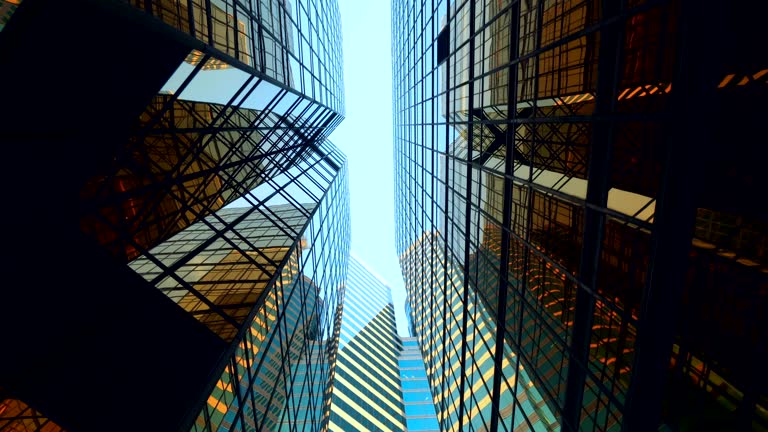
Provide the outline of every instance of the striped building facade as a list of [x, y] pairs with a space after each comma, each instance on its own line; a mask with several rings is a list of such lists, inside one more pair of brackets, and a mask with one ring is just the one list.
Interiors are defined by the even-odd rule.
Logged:
[[[496, 369], [493, 355], [497, 346], [497, 325], [476, 289], [462, 290], [463, 275], [454, 258], [444, 256], [444, 244], [438, 235], [427, 233], [401, 255], [401, 260], [408, 297], [408, 308], [416, 339], [423, 352], [427, 378], [432, 391], [438, 421], [442, 431], [488, 430], [487, 425], [491, 419], [493, 407], [493, 376]], [[534, 385], [529, 369], [517, 362], [518, 356], [505, 343], [500, 366], [504, 379], [498, 399], [498, 420], [506, 425], [505, 430], [520, 432], [530, 430], [542, 431], [559, 430], [557, 419], [547, 405], [539, 389]]]
[[397, 335], [394, 311], [390, 288], [364, 264], [353, 256], [349, 260], [347, 283], [344, 296], [344, 302], [334, 382], [329, 430], [335, 432], [358, 431], [405, 431], [404, 407], [402, 402], [398, 356], [401, 350], [401, 342]]

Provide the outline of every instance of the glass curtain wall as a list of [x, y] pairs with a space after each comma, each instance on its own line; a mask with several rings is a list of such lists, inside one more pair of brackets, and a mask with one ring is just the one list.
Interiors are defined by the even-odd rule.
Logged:
[[[683, 429], [709, 426], [765, 429], [768, 425], [765, 370], [766, 344], [765, 241], [768, 217], [746, 190], [760, 191], [764, 183], [756, 178], [757, 141], [765, 142], [758, 117], [764, 115], [768, 56], [750, 47], [754, 9], [680, 1], [436, 1], [428, 2], [393, 1], [392, 10], [394, 152], [397, 242], [413, 319], [436, 396], [438, 417], [444, 430], [506, 430], [527, 429], [606, 430], [658, 428], [661, 424]], [[477, 329], [482, 327], [490, 358], [484, 379], [442, 371], [441, 360], [450, 358], [466, 372], [479, 363]], [[472, 416], [485, 393], [495, 402], [479, 424]], [[732, 121], [702, 125], [703, 106], [708, 114]], [[723, 47], [721, 58], [712, 67], [711, 46]], [[511, 371], [530, 374], [524, 381], [507, 372], [504, 361], [511, 361]], [[734, 143], [739, 154], [718, 151], [724, 142]], [[455, 395], [440, 403], [440, 394], [457, 388]], [[515, 400], [505, 417], [504, 398]], [[743, 118], [728, 114], [738, 105]], [[716, 22], [716, 28], [704, 28], [701, 22]]]
[[[350, 235], [346, 158], [326, 138], [344, 118], [340, 14], [335, 0], [134, 0], [106, 2], [98, 7], [84, 1], [72, 10], [98, 9], [94, 16], [114, 19], [136, 31], [154, 32], [157, 38], [181, 46], [186, 53], [148, 102], [138, 117], [118, 120], [125, 130], [108, 131], [103, 147], [112, 151], [103, 165], [83, 168], [77, 218], [81, 233], [102, 247], [104, 254], [132, 269], [222, 341], [221, 361], [206, 377], [189, 377], [208, 382], [207, 390], [178, 422], [180, 430], [320, 430], [327, 427]], [[0, 389], [0, 428], [30, 426], [30, 411], [40, 418], [30, 430], [56, 430], [44, 415], [9, 397]], [[19, 25], [34, 23], [34, 8], [46, 6], [41, 0], [0, 0], [0, 29], [5, 35], [18, 16], [25, 15]]]
[[[345, 164], [338, 154], [327, 143], [324, 148], [341, 166], [339, 173], [332, 178], [317, 202], [296, 207], [289, 204], [263, 206], [252, 196], [254, 207], [226, 208], [216, 213], [213, 229], [224, 237], [212, 243], [196, 234], [196, 244], [211, 243], [201, 253], [191, 259], [195, 266], [183, 266], [175, 272], [176, 276], [185, 275], [191, 286], [207, 297], [200, 299], [182, 283], [164, 291], [170, 296], [175, 291], [184, 293], [176, 298], [180, 305], [188, 298], [197, 305], [192, 314], [214, 315], [206, 306], [206, 299], [236, 320], [235, 311], [244, 307], [250, 308], [231, 346], [232, 351], [194, 423], [192, 430], [259, 430], [306, 431], [325, 430], [328, 422], [331, 388], [340, 328], [338, 324], [342, 306], [349, 243], [348, 196]], [[211, 324], [226, 320], [219, 316], [202, 321], [215, 331]], [[291, 232], [292, 244], [285, 241], [285, 231]], [[162, 278], [156, 274], [142, 273], [145, 277]], [[291, 223], [298, 224], [299, 229], [291, 231]], [[282, 198], [298, 198], [294, 192]], [[281, 263], [273, 268], [275, 258]]]
[[434, 402], [430, 387], [427, 379], [424, 362], [419, 348], [418, 341], [415, 337], [401, 338], [403, 348], [398, 359], [406, 422], [407, 431], [439, 432], [439, 427], [436, 416]]

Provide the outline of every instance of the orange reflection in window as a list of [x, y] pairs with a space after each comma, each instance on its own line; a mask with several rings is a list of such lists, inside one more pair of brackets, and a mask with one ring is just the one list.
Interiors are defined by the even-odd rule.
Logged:
[[20, 400], [12, 399], [0, 400], [0, 427], [3, 431], [18, 432], [63, 432], [64, 430], [52, 421], [30, 407]]

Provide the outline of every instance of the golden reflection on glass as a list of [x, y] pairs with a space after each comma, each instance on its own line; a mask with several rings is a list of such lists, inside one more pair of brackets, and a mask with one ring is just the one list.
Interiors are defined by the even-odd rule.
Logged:
[[20, 400], [8, 398], [0, 401], [0, 430], [12, 432], [65, 432], [62, 428]]
[[[81, 201], [106, 201], [115, 203], [99, 209], [97, 214], [90, 214], [81, 220], [81, 230], [94, 236], [116, 256], [128, 260], [140, 255], [133, 242], [143, 249], [147, 249], [185, 228], [202, 216], [219, 209], [236, 197], [235, 190], [251, 190], [259, 184], [265, 165], [264, 161], [258, 160], [241, 165], [234, 163], [263, 150], [262, 133], [252, 129], [244, 131], [228, 131], [250, 126], [261, 113], [254, 110], [238, 109], [228, 117], [227, 121], [215, 135], [209, 135], [204, 132], [225, 108], [221, 105], [179, 100], [173, 102], [170, 110], [162, 111], [172, 95], [157, 95], [141, 117], [142, 124], [149, 124], [154, 121], [154, 127], [144, 138], [132, 145], [131, 164], [123, 162], [114, 176], [96, 176], [89, 181], [81, 192]], [[299, 150], [293, 149], [272, 157], [270, 169], [279, 169]], [[169, 189], [157, 187], [169, 177], [176, 180]]]

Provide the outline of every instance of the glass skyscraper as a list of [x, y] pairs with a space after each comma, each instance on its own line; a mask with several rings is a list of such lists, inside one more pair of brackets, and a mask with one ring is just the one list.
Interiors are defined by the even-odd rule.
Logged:
[[326, 138], [344, 117], [340, 16], [335, 0], [72, 0], [1, 0], [0, 5], [0, 142], [8, 149], [7, 160], [29, 161], [30, 172], [21, 179], [3, 178], [16, 185], [6, 198], [22, 211], [4, 243], [18, 253], [5, 264], [17, 270], [19, 283], [0, 286], [0, 322], [6, 347], [0, 357], [0, 429], [43, 431], [231, 430], [310, 431], [327, 429], [349, 251], [349, 204], [346, 159]]
[[409, 296], [410, 313], [427, 369], [442, 430], [640, 430], [768, 430], [768, 313], [766, 245], [768, 218], [759, 197], [768, 186], [759, 154], [765, 142], [768, 54], [754, 46], [765, 4], [742, 5], [676, 0], [615, 2], [587, 0], [549, 1], [482, 0], [415, 2], [395, 0], [392, 7], [395, 191], [398, 252]]
[[416, 337], [401, 338], [403, 348], [398, 359], [406, 425], [406, 430], [410, 432], [440, 432], [439, 425], [437, 421], [432, 393], [426, 374], [425, 366]]
[[329, 430], [336, 432], [359, 431], [405, 431], [405, 422], [401, 392], [398, 359], [401, 349], [401, 344], [397, 332], [390, 287], [353, 254], [349, 261], [347, 282], [344, 292], [344, 303], [335, 373]]
[[[306, 205], [300, 208], [284, 204], [264, 208], [260, 212], [254, 207], [224, 208], [202, 223], [196, 223], [151, 250], [148, 254], [130, 262], [129, 266], [147, 280], [156, 282], [159, 289], [222, 338], [231, 339], [235, 336], [220, 316], [207, 310], [186, 286], [185, 281], [216, 305], [225, 306], [233, 312], [264, 299], [230, 361], [238, 365], [222, 374], [197, 419], [193, 430], [238, 429], [284, 431], [319, 430], [327, 420], [327, 405], [334, 363], [332, 359], [339, 328], [335, 325], [337, 310], [341, 305], [341, 294], [315, 283], [306, 270], [309, 239], [303, 236], [297, 241], [293, 236], [275, 227], [269, 215], [282, 222], [289, 233], [299, 233], [309, 222], [307, 217], [315, 208]], [[180, 256], [185, 263], [176, 269], [175, 275], [186, 275], [183, 281], [163, 274], [161, 265], [176, 262]], [[264, 271], [273, 262], [285, 262], [273, 289], [265, 291], [274, 275]], [[216, 236], [216, 228], [221, 229], [231, 222], [233, 236]], [[261, 267], [252, 265], [240, 251], [254, 257]], [[197, 256], [185, 256], [178, 251], [197, 251]], [[249, 404], [238, 399], [251, 399]]]
[[[523, 365], [516, 365], [516, 355], [508, 346], [504, 346], [504, 356], [499, 365], [495, 364], [493, 354], [497, 345], [494, 320], [475, 292], [464, 297], [460, 286], [461, 273], [455, 263], [442, 257], [443, 246], [438, 236], [426, 234], [409, 248], [401, 258], [408, 295], [410, 313], [416, 340], [424, 353], [423, 364], [426, 368], [426, 377], [432, 390], [440, 430], [483, 430], [489, 422], [493, 408], [492, 378], [497, 366], [501, 369], [505, 377], [503, 390], [497, 402], [500, 419], [514, 426], [511, 430], [557, 430], [557, 420], [532, 381], [530, 372]], [[466, 337], [461, 331], [466, 320]], [[404, 391], [404, 397], [411, 397]]]

